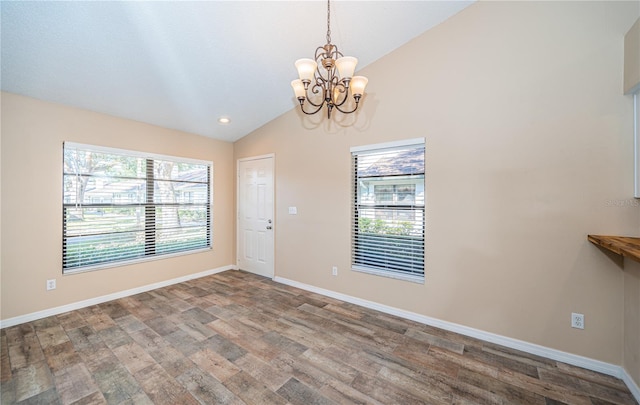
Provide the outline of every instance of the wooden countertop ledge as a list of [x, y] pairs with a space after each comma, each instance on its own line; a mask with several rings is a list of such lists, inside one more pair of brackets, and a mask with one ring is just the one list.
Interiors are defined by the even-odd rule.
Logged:
[[588, 240], [596, 245], [600, 246], [610, 251], [633, 260], [640, 262], [640, 237], [607, 236], [605, 235], [588, 235]]

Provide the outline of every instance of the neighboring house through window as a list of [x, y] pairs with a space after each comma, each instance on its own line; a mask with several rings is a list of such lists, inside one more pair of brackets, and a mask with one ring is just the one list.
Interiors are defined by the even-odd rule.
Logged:
[[65, 142], [64, 147], [63, 200], [63, 270], [65, 274], [172, 255], [191, 253], [212, 248], [212, 162], [151, 154]]
[[424, 282], [425, 188], [425, 153], [424, 138], [404, 141], [351, 148], [353, 163], [353, 193], [352, 266], [353, 270], [418, 282]]

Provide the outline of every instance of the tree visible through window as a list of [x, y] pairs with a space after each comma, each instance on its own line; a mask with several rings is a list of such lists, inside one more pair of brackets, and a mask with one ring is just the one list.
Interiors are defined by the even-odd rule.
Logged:
[[134, 260], [147, 259], [161, 255], [181, 253], [212, 247], [211, 222], [211, 163], [164, 156], [147, 155], [136, 152], [68, 143], [64, 144], [63, 201], [63, 269], [65, 273]]
[[352, 269], [414, 281], [424, 281], [425, 190], [424, 186], [425, 162], [424, 157], [425, 151], [423, 139], [396, 143], [352, 148], [354, 182], [353, 187], [354, 203], [352, 241]]

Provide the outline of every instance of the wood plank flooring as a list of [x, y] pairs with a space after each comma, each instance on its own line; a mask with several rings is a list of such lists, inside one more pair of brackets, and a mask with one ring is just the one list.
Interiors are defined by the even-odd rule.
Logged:
[[637, 404], [623, 382], [615, 378], [452, 333], [276, 283], [271, 280], [240, 271], [222, 273], [16, 326], [1, 330], [1, 404], [292, 404], [297, 405], [348, 404]]

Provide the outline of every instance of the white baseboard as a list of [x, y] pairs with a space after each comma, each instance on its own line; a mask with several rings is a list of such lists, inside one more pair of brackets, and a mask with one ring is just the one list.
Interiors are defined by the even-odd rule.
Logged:
[[0, 328], [5, 328], [47, 317], [60, 314], [94, 305], [156, 289], [199, 278], [229, 270], [236, 268], [233, 264], [196, 273], [135, 288], [114, 293], [77, 302], [53, 308], [11, 318], [4, 320], [0, 320]]
[[640, 403], [640, 388], [638, 385], [623, 367], [622, 379], [625, 383], [638, 403]]
[[619, 378], [624, 381], [637, 401], [640, 403], [640, 391], [637, 385], [623, 367], [535, 344], [507, 337], [423, 315], [336, 292], [280, 277], [274, 277], [274, 281], [337, 299], [396, 316], [482, 340], [565, 363]]

